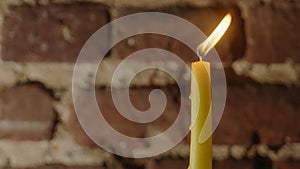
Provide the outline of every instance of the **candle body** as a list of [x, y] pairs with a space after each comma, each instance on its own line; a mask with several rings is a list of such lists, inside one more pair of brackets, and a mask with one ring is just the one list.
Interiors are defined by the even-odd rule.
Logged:
[[207, 62], [199, 61], [192, 63], [191, 96], [191, 106], [192, 104], [191, 110], [192, 114], [191, 115], [192, 119], [191, 120], [191, 133], [190, 156], [190, 160], [189, 169], [212, 169], [212, 142], [211, 129], [205, 132], [211, 132], [206, 134], [210, 134], [210, 138], [201, 144], [199, 140], [200, 138], [200, 133], [207, 118], [210, 122], [207, 124], [211, 126], [211, 116], [208, 116], [210, 111], [211, 105], [211, 96], [210, 73], [210, 64]]

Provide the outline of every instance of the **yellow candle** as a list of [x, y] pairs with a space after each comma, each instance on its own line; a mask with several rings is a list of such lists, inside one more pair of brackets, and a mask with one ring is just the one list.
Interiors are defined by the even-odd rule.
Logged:
[[[202, 61], [201, 56], [205, 56], [208, 52], [220, 39], [228, 28], [231, 22], [231, 15], [227, 14], [220, 23], [217, 27], [212, 33], [204, 42], [199, 45], [198, 50], [198, 54], [200, 57], [200, 61], [194, 62], [192, 64], [191, 94], [192, 115], [191, 116], [192, 120], [191, 129], [190, 160], [189, 169], [211, 169], [212, 167], [212, 116], [210, 112], [212, 104], [211, 88], [210, 67], [210, 63]], [[201, 136], [209, 136], [207, 140], [200, 139]], [[205, 133], [201, 133], [204, 125], [205, 125]]]
[[[203, 127], [204, 123], [208, 116], [210, 110], [211, 102], [211, 96], [210, 75], [210, 63], [201, 61], [195, 62], [192, 63], [192, 70], [191, 91], [192, 118], [191, 133], [190, 158], [190, 162], [189, 169], [212, 169], [212, 142], [211, 133], [209, 138], [204, 143], [200, 143], [199, 138], [200, 140], [200, 133]], [[207, 119], [210, 120], [212, 119]]]

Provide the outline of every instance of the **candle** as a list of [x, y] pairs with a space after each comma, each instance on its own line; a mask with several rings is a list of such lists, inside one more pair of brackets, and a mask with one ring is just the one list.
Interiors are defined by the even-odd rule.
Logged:
[[207, 62], [203, 62], [202, 59], [200, 61], [192, 63], [192, 69], [193, 77], [191, 81], [191, 103], [192, 107], [191, 111], [193, 112], [192, 115], [191, 136], [191, 141], [190, 164], [189, 169], [212, 169], [212, 140], [211, 136], [207, 141], [203, 143], [199, 144], [200, 133], [210, 109], [211, 103], [211, 98], [210, 75], [210, 64]]
[[[212, 125], [212, 121], [210, 112], [212, 104], [211, 100], [211, 96], [210, 63], [202, 61], [202, 56], [205, 56], [208, 52], [219, 40], [225, 32], [229, 26], [231, 21], [231, 15], [227, 14], [210, 36], [202, 43], [198, 46], [198, 54], [201, 61], [193, 62], [191, 66], [192, 71], [191, 88], [191, 124], [191, 133], [190, 156], [190, 164], [188, 169], [212, 169], [212, 130], [211, 132]], [[206, 120], [208, 120], [208, 123], [210, 130], [206, 131], [209, 135], [208, 139], [204, 142], [200, 142], [200, 137], [202, 133], [202, 129]]]

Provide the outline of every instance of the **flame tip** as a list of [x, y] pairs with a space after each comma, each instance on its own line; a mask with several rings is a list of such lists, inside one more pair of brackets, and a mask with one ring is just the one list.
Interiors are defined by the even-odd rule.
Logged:
[[227, 13], [224, 18], [225, 19], [227, 19], [230, 23], [232, 19], [232, 15], [229, 13]]

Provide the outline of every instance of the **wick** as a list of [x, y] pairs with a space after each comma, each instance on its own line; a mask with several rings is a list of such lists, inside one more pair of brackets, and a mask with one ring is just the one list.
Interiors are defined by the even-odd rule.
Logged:
[[204, 54], [200, 49], [199, 47], [201, 46], [198, 46], [197, 51], [197, 55], [199, 58], [201, 62], [202, 60], [202, 59], [204, 55]]
[[200, 61], [202, 62], [202, 56], [199, 56]]

